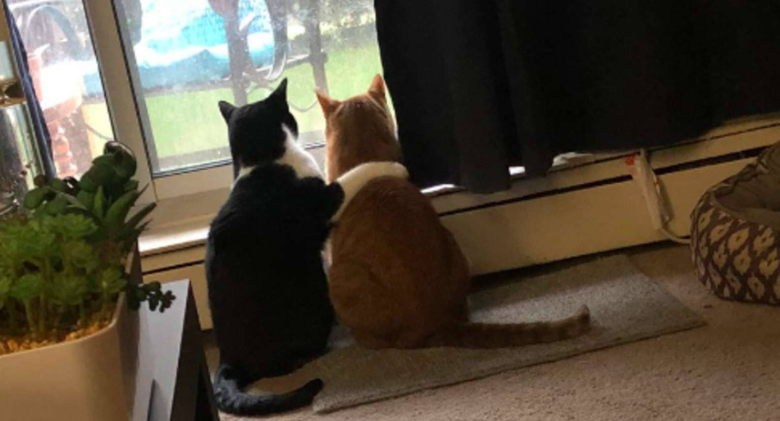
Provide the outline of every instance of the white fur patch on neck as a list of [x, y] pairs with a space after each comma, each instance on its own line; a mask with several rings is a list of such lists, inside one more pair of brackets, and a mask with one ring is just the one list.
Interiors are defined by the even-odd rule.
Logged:
[[[322, 179], [325, 177], [311, 154], [307, 152], [298, 144], [297, 140], [290, 130], [283, 123], [282, 128], [285, 134], [285, 153], [281, 158], [275, 161], [276, 164], [290, 166], [295, 171], [298, 178], [315, 177]], [[242, 177], [252, 172], [256, 166], [250, 166], [248, 167], [241, 167], [233, 185]]]
[[287, 165], [293, 168], [299, 178], [311, 177], [324, 178], [323, 174], [312, 155], [305, 151], [298, 143], [295, 137], [286, 126], [282, 125], [282, 128], [286, 135], [285, 144], [285, 152], [283, 156], [275, 162], [281, 165]]

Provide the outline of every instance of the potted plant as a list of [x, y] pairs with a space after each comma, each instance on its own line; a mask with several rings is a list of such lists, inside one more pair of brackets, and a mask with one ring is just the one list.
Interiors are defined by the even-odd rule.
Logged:
[[128, 335], [138, 331], [128, 324], [127, 306], [136, 310], [142, 301], [148, 301], [152, 310], [164, 311], [174, 299], [170, 292], [164, 293], [159, 283], [143, 284], [137, 279], [131, 279], [129, 268], [138, 237], [148, 223], [142, 222], [154, 210], [154, 204], [146, 205], [129, 217], [130, 211], [142, 193], [133, 177], [137, 162], [130, 151], [115, 142], [110, 142], [81, 179], [36, 179], [36, 188], [26, 193], [23, 205], [29, 211], [0, 222], [0, 372], [3, 378], [0, 384], [0, 410], [6, 420], [44, 419], [115, 420], [127, 419], [133, 402], [128, 395], [128, 359], [135, 351], [127, 348], [136, 340]]

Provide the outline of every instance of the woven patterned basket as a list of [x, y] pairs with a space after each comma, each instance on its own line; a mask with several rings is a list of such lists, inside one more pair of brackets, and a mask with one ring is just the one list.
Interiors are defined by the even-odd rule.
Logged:
[[[745, 210], [733, 205], [725, 206], [729, 195], [745, 195], [760, 198], [765, 194], [780, 196], [780, 191], [762, 191], [756, 184], [757, 177], [773, 178], [774, 173], [780, 181], [780, 144], [776, 144], [763, 152], [754, 163], [747, 165], [741, 172], [708, 190], [698, 203], [691, 216], [691, 249], [693, 262], [700, 281], [711, 289], [714, 294], [724, 299], [780, 306], [780, 227], [759, 218], [751, 218], [756, 209]], [[759, 209], [763, 215], [773, 215], [773, 209]]]

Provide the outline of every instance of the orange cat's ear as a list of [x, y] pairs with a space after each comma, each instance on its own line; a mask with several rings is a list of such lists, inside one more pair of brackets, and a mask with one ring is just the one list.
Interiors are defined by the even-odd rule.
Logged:
[[319, 90], [316, 90], [315, 92], [319, 103], [326, 118], [337, 108], [340, 102], [329, 97], [323, 93]]
[[385, 91], [385, 84], [383, 79], [381, 75], [377, 74], [374, 78], [368, 91], [369, 95], [370, 95], [376, 99], [383, 101], [385, 101], [386, 92]]

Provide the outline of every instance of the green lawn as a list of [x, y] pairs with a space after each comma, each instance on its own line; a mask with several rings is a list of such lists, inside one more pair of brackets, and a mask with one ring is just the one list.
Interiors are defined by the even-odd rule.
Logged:
[[[232, 102], [232, 94], [228, 88], [213, 90], [154, 96], [147, 98], [147, 106], [158, 156], [165, 157], [222, 147], [226, 145], [226, 127], [218, 110], [217, 102], [221, 100]], [[363, 92], [367, 89], [374, 75], [381, 72], [381, 65], [376, 44], [371, 43], [363, 46], [348, 48], [329, 52], [326, 71], [331, 97], [342, 99]], [[313, 75], [309, 65], [305, 64], [286, 71], [284, 75], [289, 79], [288, 92], [288, 100], [300, 107], [308, 106], [315, 100]], [[301, 113], [294, 111], [301, 132], [320, 130], [324, 129], [324, 120], [318, 105], [307, 112]], [[257, 90], [249, 97], [250, 101], [260, 100], [269, 94], [267, 90]]]
[[[234, 101], [229, 87], [210, 90], [156, 95], [145, 98], [158, 157], [162, 158], [219, 148], [227, 146], [226, 126], [218, 110], [217, 102], [221, 100]], [[366, 91], [374, 75], [383, 72], [376, 43], [367, 43], [360, 46], [344, 47], [329, 51], [326, 72], [331, 97], [343, 99]], [[306, 107], [315, 101], [313, 76], [310, 64], [303, 64], [286, 71], [283, 76], [288, 78], [288, 100], [299, 107]], [[301, 132], [324, 130], [324, 120], [320, 109], [317, 105], [303, 114], [293, 110]], [[99, 118], [91, 123], [102, 132], [111, 132], [104, 104], [86, 105]], [[250, 95], [249, 101], [256, 101], [267, 96], [269, 91], [259, 90]]]

